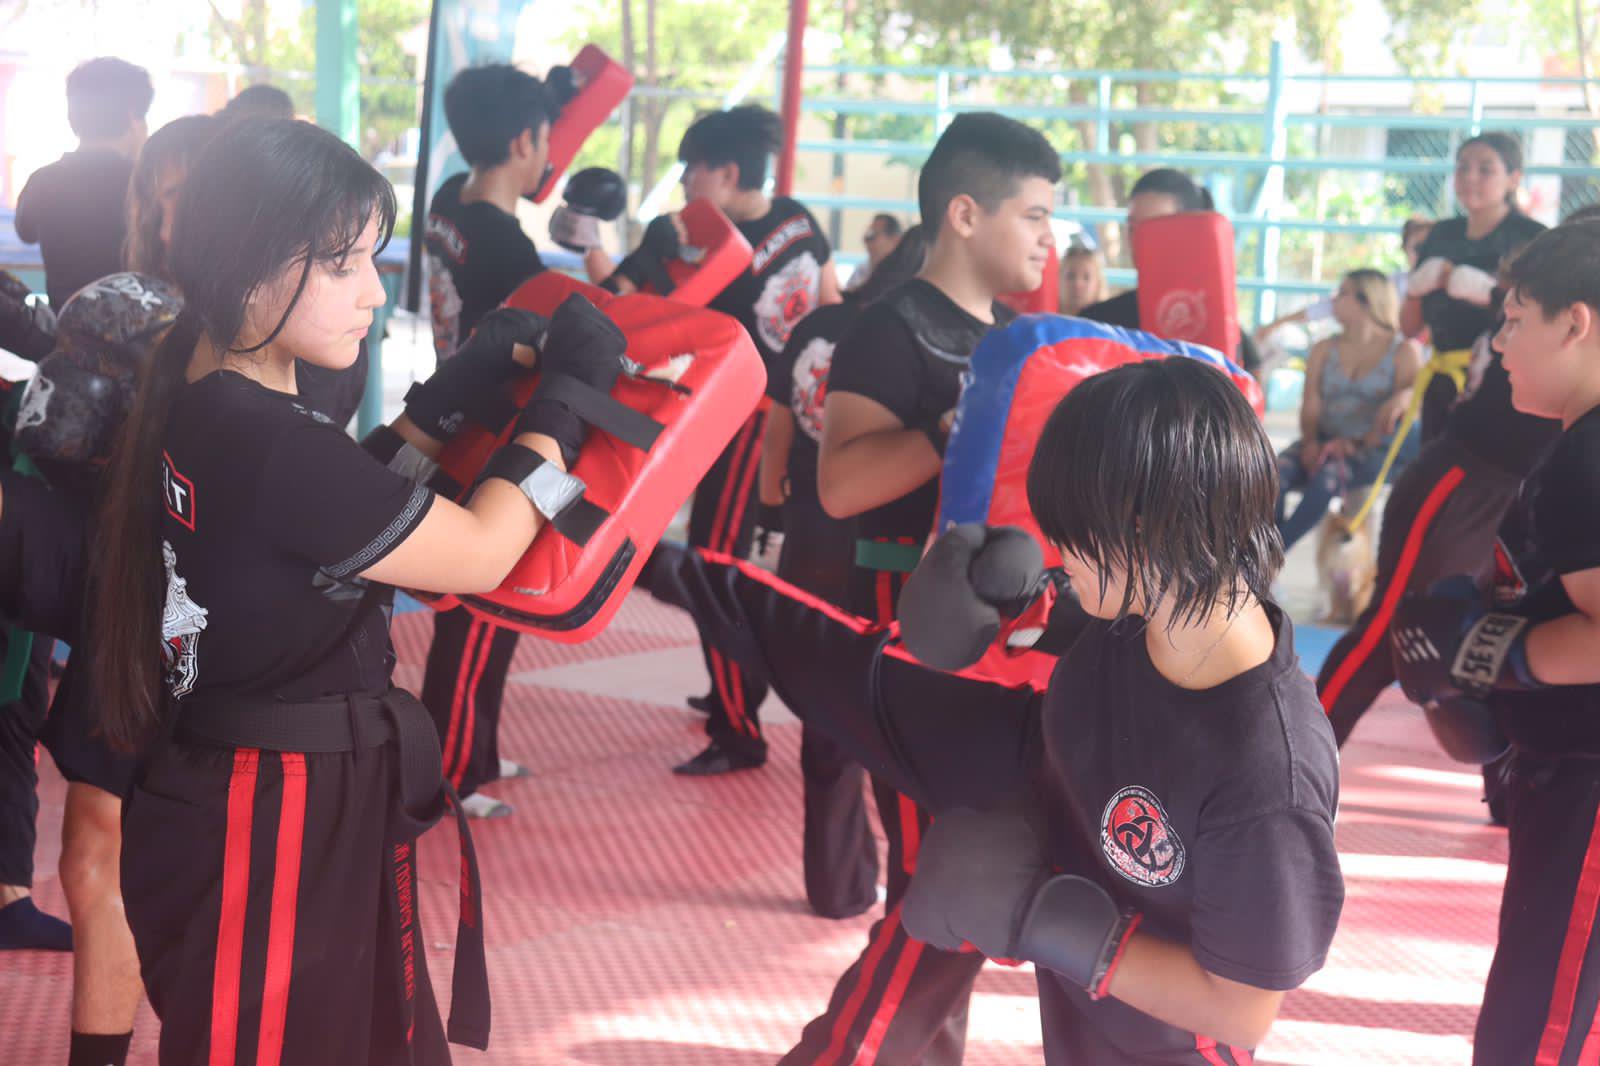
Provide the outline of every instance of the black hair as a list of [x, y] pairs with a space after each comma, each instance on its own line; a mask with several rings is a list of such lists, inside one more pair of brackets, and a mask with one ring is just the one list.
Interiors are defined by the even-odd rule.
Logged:
[[495, 167], [509, 159], [511, 143], [525, 131], [532, 130], [536, 140], [540, 130], [553, 121], [555, 112], [545, 85], [537, 78], [509, 64], [490, 64], [461, 70], [451, 81], [444, 92], [444, 110], [450, 130], [464, 159], [472, 167]]
[[986, 212], [994, 212], [1004, 200], [1016, 194], [1021, 179], [1038, 176], [1054, 184], [1061, 180], [1060, 157], [1040, 131], [995, 112], [972, 112], [958, 115], [939, 137], [918, 177], [918, 198], [922, 224], [927, 227], [930, 240], [936, 239], [949, 204], [959, 195], [971, 196]]
[[76, 136], [83, 140], [103, 140], [120, 136], [128, 131], [135, 122], [144, 118], [152, 102], [154, 90], [149, 74], [144, 68], [114, 57], [100, 57], [83, 62], [69, 74], [66, 80], [69, 125]]
[[[1455, 153], [1458, 162], [1466, 149], [1475, 145], [1481, 145], [1492, 149], [1500, 159], [1508, 174], [1522, 171], [1524, 163], [1522, 145], [1516, 135], [1508, 132], [1488, 131], [1471, 137], [1462, 142]], [[1511, 189], [1506, 194], [1505, 202], [1515, 208], [1516, 204], [1515, 190]]]
[[1159, 168], [1144, 173], [1135, 183], [1129, 193], [1129, 199], [1142, 194], [1161, 194], [1173, 197], [1177, 204], [1180, 212], [1209, 211], [1215, 210], [1214, 201], [1209, 191], [1182, 172], [1171, 168]]
[[894, 249], [874, 268], [864, 284], [854, 293], [853, 298], [864, 306], [878, 300], [891, 289], [916, 276], [921, 270], [925, 262], [928, 244], [926, 227], [920, 224], [907, 229]]
[[1502, 287], [1520, 301], [1538, 304], [1546, 318], [1574, 304], [1583, 303], [1600, 312], [1600, 245], [1592, 220], [1570, 220], [1541, 234], [1529, 243], [1502, 268], [1500, 278]]
[[219, 118], [208, 115], [187, 115], [171, 121], [150, 135], [137, 157], [129, 183], [126, 204], [126, 233], [123, 250], [123, 265], [127, 270], [163, 277], [168, 275], [166, 248], [162, 244], [163, 208], [159, 198], [162, 184], [175, 169], [187, 173], [201, 150], [218, 129]]
[[902, 226], [899, 220], [895, 215], [888, 213], [878, 213], [873, 216], [871, 224], [880, 228], [885, 235], [892, 237], [900, 235], [902, 231]]
[[733, 163], [739, 167], [738, 187], [747, 190], [760, 189], [765, 185], [770, 158], [780, 150], [782, 143], [782, 129], [779, 116], [761, 105], [744, 105], [724, 111], [709, 112], [696, 119], [685, 132], [679, 144], [678, 160], [687, 165], [699, 164], [714, 168]]
[[292, 119], [296, 114], [294, 102], [288, 93], [282, 89], [266, 83], [259, 83], [248, 86], [235, 95], [218, 114], [227, 119], [249, 116], [263, 118]]
[[1273, 517], [1277, 493], [1276, 457], [1264, 429], [1233, 380], [1212, 366], [1183, 356], [1126, 365], [1092, 376], [1075, 387], [1054, 410], [1041, 433], [1027, 476], [1028, 501], [1043, 535], [1096, 565], [1104, 591], [1108, 566], [1128, 571], [1127, 592], [1118, 612], [1123, 615], [1170, 600], [1172, 625], [1202, 621], [1219, 605], [1230, 611], [1248, 597], [1264, 601], [1283, 562], [1283, 546]]
[[[97, 690], [101, 693], [101, 726], [109, 741], [124, 749], [136, 749], [156, 725], [162, 700], [162, 574], [160, 465], [167, 424], [202, 336], [223, 353], [256, 352], [278, 336], [295, 309], [315, 264], [343, 261], [375, 219], [381, 245], [393, 230], [396, 206], [392, 185], [338, 137], [305, 122], [244, 118], [224, 124], [196, 158], [179, 197], [168, 261], [172, 278], [182, 290], [185, 308], [151, 357], [106, 475], [99, 530], [106, 537], [91, 573], [97, 605], [90, 645]], [[247, 313], [258, 292], [281, 278], [297, 278], [297, 286], [281, 319], [261, 343], [240, 347]]]
[[1573, 210], [1561, 221], [1562, 225], [1577, 223], [1589, 223], [1600, 219], [1600, 204], [1590, 204]]

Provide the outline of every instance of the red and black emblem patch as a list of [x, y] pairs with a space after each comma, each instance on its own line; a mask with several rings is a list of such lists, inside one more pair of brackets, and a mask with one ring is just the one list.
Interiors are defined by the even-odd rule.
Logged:
[[195, 530], [195, 510], [194, 487], [192, 481], [177, 471], [169, 455], [164, 452], [162, 466], [163, 489], [166, 507], [171, 516], [191, 531]]
[[1101, 845], [1108, 861], [1117, 872], [1133, 883], [1149, 887], [1162, 887], [1174, 883], [1182, 874], [1185, 864], [1185, 850], [1159, 800], [1148, 790], [1139, 786], [1127, 786], [1116, 793], [1107, 804], [1102, 818]]
[[1519, 566], [1503, 539], [1497, 537], [1494, 547], [1493, 568], [1491, 587], [1494, 604], [1498, 607], [1516, 606], [1528, 594], [1528, 586]]

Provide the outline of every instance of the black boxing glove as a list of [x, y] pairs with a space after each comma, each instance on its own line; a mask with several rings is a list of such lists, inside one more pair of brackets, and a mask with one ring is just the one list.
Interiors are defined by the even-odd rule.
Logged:
[[405, 395], [404, 412], [424, 433], [437, 440], [447, 441], [468, 418], [498, 433], [516, 412], [501, 386], [521, 368], [513, 356], [514, 345], [523, 344], [540, 351], [551, 323], [538, 313], [501, 307], [483, 317], [467, 341], [426, 380], [413, 385]]
[[515, 433], [542, 433], [557, 441], [565, 466], [571, 470], [588, 432], [586, 423], [563, 402], [549, 394], [549, 388], [557, 378], [564, 377], [576, 380], [602, 394], [609, 395], [623, 368], [627, 340], [619, 328], [599, 308], [576, 292], [565, 299], [552, 316], [539, 358], [540, 384], [516, 420]]
[[560, 65], [550, 68], [544, 80], [547, 97], [556, 116], [579, 94], [581, 88], [571, 67], [566, 65]]
[[1028, 961], [1060, 973], [1099, 998], [1104, 995], [1116, 963], [1138, 924], [1138, 914], [1121, 909], [1099, 885], [1082, 877], [1054, 873], [1027, 818], [1015, 812], [983, 812], [958, 808], [938, 813], [923, 838], [913, 876], [902, 905], [902, 922], [909, 936], [947, 951], [961, 951], [969, 944], [991, 960]]
[[1512, 612], [1493, 611], [1471, 577], [1460, 575], [1437, 582], [1426, 595], [1406, 595], [1396, 613], [1389, 630], [1397, 678], [1409, 699], [1421, 705], [1464, 697], [1479, 701], [1495, 690], [1529, 690], [1544, 687], [1531, 671], [1527, 660], [1526, 637], [1532, 623], [1529, 618]]
[[581, 254], [601, 245], [600, 223], [615, 221], [627, 207], [627, 187], [622, 177], [613, 171], [598, 167], [591, 167], [572, 175], [564, 189], [564, 203], [555, 209], [550, 219], [550, 235], [557, 244], [571, 251]]
[[918, 660], [941, 670], [956, 671], [976, 663], [999, 634], [1002, 618], [1018, 615], [1047, 583], [1041, 548], [1029, 534], [1013, 526], [991, 527], [976, 523], [953, 526], [940, 537], [907, 581], [899, 602], [900, 633], [905, 646]]
[[15, 449], [38, 462], [74, 465], [99, 464], [109, 459], [111, 447], [134, 402], [137, 385], [132, 379], [106, 374], [103, 359], [97, 354], [58, 349], [44, 358], [25, 388], [18, 409], [13, 438]]
[[664, 214], [658, 216], [647, 225], [638, 248], [618, 264], [616, 274], [626, 278], [637, 287], [649, 286], [658, 295], [669, 296], [676, 286], [666, 268], [667, 262], [679, 258], [682, 251], [677, 229], [672, 216]]

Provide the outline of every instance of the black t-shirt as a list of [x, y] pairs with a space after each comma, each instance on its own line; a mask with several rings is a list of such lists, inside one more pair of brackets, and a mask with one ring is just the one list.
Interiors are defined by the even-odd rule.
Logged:
[[424, 520], [433, 494], [383, 467], [333, 424], [309, 411], [292, 396], [267, 389], [240, 375], [223, 370], [184, 388], [165, 435], [163, 549], [167, 591], [163, 623], [168, 683], [174, 695], [311, 697], [348, 692], [385, 692], [394, 660], [387, 629], [392, 590], [355, 577], [387, 554]]
[[[1047, 828], [1053, 862], [1062, 869], [1095, 879], [1121, 904], [1140, 910], [1147, 931], [1189, 948], [1204, 969], [1231, 980], [1274, 991], [1295, 988], [1323, 965], [1342, 909], [1344, 887], [1333, 836], [1340, 772], [1332, 730], [1294, 651], [1292, 625], [1280, 610], [1268, 606], [1278, 637], [1270, 660], [1208, 691], [1185, 691], [1162, 677], [1149, 658], [1142, 621], [1090, 622], [1059, 663], [1051, 679], [1042, 717], [1044, 767], [1034, 808], [1056, 822]], [[1193, 1061], [1195, 1037], [1114, 1000], [1091, 1001], [1080, 988], [1040, 969], [1041, 1001], [1093, 1021], [1067, 1042], [1085, 1048], [1085, 1062]]]
[[1553, 445], [1562, 432], [1559, 421], [1525, 414], [1516, 410], [1512, 403], [1510, 383], [1500, 353], [1491, 349], [1492, 354], [1477, 388], [1450, 410], [1444, 430], [1474, 454], [1499, 468], [1519, 477], [1525, 477]]
[[791, 483], [791, 495], [817, 496], [816, 482], [824, 406], [833, 354], [839, 340], [862, 309], [852, 301], [816, 309], [798, 324], [771, 368], [767, 393], [774, 403], [788, 408], [794, 416], [795, 432], [786, 471]]
[[122, 269], [122, 252], [126, 229], [125, 202], [133, 165], [131, 160], [105, 149], [75, 151], [33, 173], [18, 198], [14, 225], [21, 241], [40, 244], [50, 304], [58, 311], [77, 290], [93, 281]]
[[735, 224], [752, 248], [752, 263], [708, 305], [737, 319], [750, 334], [769, 369], [770, 379], [773, 365], [797, 324], [819, 305], [822, 267], [831, 259], [831, 249], [813, 215], [802, 205], [789, 197], [775, 197], [768, 213], [760, 218]]
[[[1418, 264], [1434, 258], [1442, 258], [1453, 264], [1471, 266], [1492, 275], [1496, 274], [1504, 258], [1520, 248], [1546, 229], [1544, 225], [1514, 210], [1493, 230], [1479, 239], [1467, 238], [1467, 218], [1459, 216], [1436, 223], [1418, 250]], [[1478, 337], [1494, 324], [1495, 310], [1456, 300], [1442, 288], [1421, 298], [1423, 318], [1429, 328], [1432, 346], [1440, 352], [1468, 349]]]
[[298, 360], [296, 367], [297, 386], [301, 403], [326, 417], [336, 426], [345, 427], [359, 409], [366, 385], [370, 359], [367, 342], [364, 337], [359, 344], [356, 360], [348, 367], [340, 369], [329, 368]]
[[[974, 349], [990, 329], [1005, 326], [1016, 314], [999, 302], [992, 306], [993, 324], [983, 322], [956, 305], [945, 293], [925, 280], [916, 277], [891, 291], [862, 313], [839, 339], [829, 373], [829, 391], [858, 394], [879, 403], [910, 427], [927, 415], [937, 416], [953, 408], [959, 398], [962, 378]], [[921, 543], [932, 530], [938, 498], [937, 475], [913, 492], [858, 516], [858, 534], [861, 538]]]
[[445, 181], [434, 195], [427, 220], [426, 243], [429, 256], [429, 288], [436, 354], [441, 361], [450, 356], [485, 314], [501, 305], [516, 288], [545, 268], [531, 240], [523, 231], [517, 218], [484, 201], [463, 203], [460, 197], [467, 175], [461, 173]]
[[[1079, 311], [1076, 317], [1128, 329], [1142, 329], [1139, 310], [1138, 292], [1135, 288], [1086, 307]], [[1248, 372], [1254, 373], [1262, 362], [1259, 350], [1248, 332], [1241, 330], [1239, 344], [1235, 356], [1240, 366]]]
[[[1573, 612], [1575, 608], [1560, 578], [1600, 567], [1600, 408], [1587, 413], [1561, 434], [1548, 458], [1524, 481], [1518, 501], [1500, 527], [1496, 544], [1493, 589], [1495, 602], [1541, 622]], [[1494, 699], [1498, 720], [1508, 739], [1521, 748], [1552, 755], [1573, 754], [1600, 755], [1600, 685], [1557, 686], [1526, 693], [1500, 693]]]

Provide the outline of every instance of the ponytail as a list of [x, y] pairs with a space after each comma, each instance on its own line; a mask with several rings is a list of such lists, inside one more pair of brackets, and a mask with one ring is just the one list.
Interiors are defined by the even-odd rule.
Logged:
[[90, 576], [94, 607], [90, 623], [93, 689], [100, 708], [100, 726], [109, 743], [118, 750], [135, 751], [150, 737], [159, 721], [163, 687], [163, 659], [152, 651], [162, 645], [163, 573], [150, 562], [160, 558], [163, 496], [160, 480], [165, 431], [202, 332], [199, 317], [185, 310], [152, 354], [131, 412], [107, 468]]

